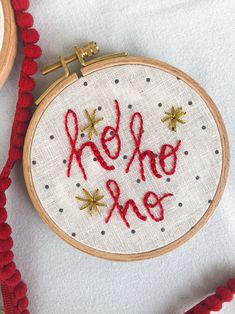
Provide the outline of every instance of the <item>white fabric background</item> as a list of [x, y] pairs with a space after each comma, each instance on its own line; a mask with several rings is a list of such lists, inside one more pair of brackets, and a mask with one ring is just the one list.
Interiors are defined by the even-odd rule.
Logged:
[[[91, 257], [74, 249], [54, 235], [41, 220], [30, 202], [23, 181], [21, 165], [17, 166], [12, 176], [14, 183], [8, 193], [9, 222], [14, 226], [15, 253], [17, 264], [29, 286], [30, 309], [33, 314], [91, 313], [100, 314], [135, 314], [176, 314], [181, 313], [209, 293], [235, 273], [235, 241], [234, 182], [235, 176], [234, 163], [232, 159], [230, 180], [222, 201], [214, 216], [203, 230], [188, 243], [167, 255], [143, 262], [125, 263], [110, 262]], [[157, 1], [114, 1], [74, 1], [56, 0], [52, 1], [40, 0], [32, 0], [32, 11], [35, 17], [37, 27], [41, 34], [41, 45], [45, 53], [39, 64], [44, 65], [55, 61], [57, 55], [70, 53], [74, 44], [96, 40], [105, 52], [126, 50], [133, 55], [144, 55], [162, 60], [181, 68], [202, 84], [217, 104], [223, 116], [229, 132], [233, 160], [235, 129], [234, 125], [235, 73], [235, 45], [234, 41], [235, 27], [235, 0], [185, 1], [181, 0]], [[20, 55], [18, 56], [15, 67], [6, 85], [0, 92], [0, 126], [1, 130], [0, 145], [0, 166], [2, 167], [6, 158], [17, 93], [16, 89], [19, 72]], [[47, 78], [38, 77], [38, 95], [58, 73]], [[225, 305], [222, 313], [234, 313], [235, 302]]]

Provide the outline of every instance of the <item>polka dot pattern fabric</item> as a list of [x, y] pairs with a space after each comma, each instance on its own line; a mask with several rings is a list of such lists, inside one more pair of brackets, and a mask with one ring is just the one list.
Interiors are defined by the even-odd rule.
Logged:
[[[30, 154], [30, 170], [35, 191], [38, 199], [45, 211], [59, 228], [76, 241], [98, 250], [113, 253], [130, 254], [146, 252], [164, 247], [183, 236], [195, 226], [212, 204], [220, 179], [222, 168], [222, 149], [220, 135], [212, 114], [202, 98], [182, 80], [166, 72], [149, 66], [139, 65], [120, 65], [95, 72], [74, 82], [57, 96], [44, 111], [33, 135]], [[141, 141], [141, 149], [154, 151], [157, 159], [164, 144], [176, 145], [180, 139], [181, 144], [177, 153], [177, 162], [175, 174], [169, 176], [163, 173], [158, 164], [158, 170], [162, 177], [157, 179], [153, 174], [148, 162], [144, 162], [146, 181], [141, 180], [138, 161], [136, 158], [127, 174], [125, 169], [135, 149], [135, 143], [130, 130], [130, 120], [137, 111], [143, 116], [143, 133]], [[96, 126], [97, 134], [92, 139], [107, 164], [113, 165], [116, 169], [108, 171], [102, 168], [96, 156], [88, 149], [82, 153], [82, 163], [87, 175], [87, 180], [85, 180], [78, 163], [73, 159], [69, 178], [67, 173], [71, 147], [65, 128], [65, 116], [69, 109], [77, 114], [79, 128], [78, 133], [77, 148], [89, 140], [87, 130], [82, 130], [87, 123], [85, 109], [91, 114], [96, 108], [96, 117], [102, 119]], [[111, 160], [105, 153], [101, 144], [101, 134], [107, 124], [115, 127], [116, 119], [114, 100], [118, 100], [121, 112], [119, 133], [121, 142], [120, 156], [115, 160]], [[115, 208], [109, 223], [104, 222], [114, 202], [106, 186], [107, 180], [115, 180], [120, 188], [119, 202], [123, 206], [129, 199], [133, 199], [142, 215], [147, 217], [146, 221], [139, 219], [130, 207], [126, 217], [131, 225], [128, 229]], [[143, 203], [144, 194], [151, 190], [159, 196], [168, 193], [174, 194], [163, 201], [164, 219], [158, 222], [152, 220]], [[103, 197], [102, 201], [108, 206], [99, 207], [101, 214], [93, 213], [92, 217], [87, 209], [80, 210], [83, 203], [75, 197], [84, 197], [84, 189], [94, 194], [98, 188]], [[173, 105], [176, 109], [181, 106], [186, 113], [182, 118], [186, 124], [177, 124], [177, 132], [168, 129], [168, 124], [160, 121], [171, 109]], [[111, 151], [115, 151], [115, 142], [110, 142], [109, 147]], [[74, 124], [70, 121], [70, 129], [74, 131]], [[155, 210], [155, 215], [159, 215], [159, 208]]]

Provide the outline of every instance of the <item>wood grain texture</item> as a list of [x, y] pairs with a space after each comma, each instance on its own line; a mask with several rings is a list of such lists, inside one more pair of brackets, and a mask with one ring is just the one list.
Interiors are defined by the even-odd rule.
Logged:
[[0, 52], [0, 87], [2, 87], [6, 80], [12, 68], [16, 54], [17, 48], [17, 41], [16, 28], [13, 10], [11, 6], [10, 0], [1, 0], [2, 5], [3, 9], [4, 21], [4, 30], [0, 30], [4, 32], [2, 48]]
[[176, 248], [186, 242], [200, 230], [207, 222], [214, 212], [222, 196], [227, 180], [229, 168], [229, 144], [226, 129], [221, 116], [215, 104], [202, 87], [185, 73], [178, 69], [160, 61], [155, 60], [142, 57], [122, 57], [118, 58], [99, 62], [86, 67], [81, 70], [82, 75], [85, 76], [91, 73], [110, 67], [127, 64], [138, 64], [153, 67], [164, 71], [178, 77], [192, 88], [204, 101], [207, 105], [217, 125], [220, 136], [222, 148], [222, 170], [217, 190], [212, 203], [208, 208], [206, 212], [191, 230], [175, 241], [161, 248], [146, 252], [137, 254], [115, 254], [97, 250], [87, 246], [75, 240], [62, 231], [49, 216], [41, 204], [37, 196], [32, 179], [30, 155], [31, 155], [31, 146], [35, 131], [42, 115], [53, 99], [67, 87], [79, 79], [75, 73], [64, 80], [53, 90], [46, 97], [41, 103], [35, 113], [31, 121], [27, 134], [25, 142], [23, 161], [24, 175], [28, 191], [34, 205], [42, 218], [51, 228], [57, 235], [70, 244], [84, 252], [103, 258], [116, 261], [133, 261], [146, 259], [162, 255]]

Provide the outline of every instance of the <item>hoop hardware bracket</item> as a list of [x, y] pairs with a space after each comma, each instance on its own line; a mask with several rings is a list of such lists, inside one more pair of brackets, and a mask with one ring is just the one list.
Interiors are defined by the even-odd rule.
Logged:
[[75, 53], [65, 58], [62, 56], [59, 57], [59, 61], [53, 64], [46, 67], [41, 71], [43, 75], [46, 75], [61, 68], [64, 70], [64, 74], [53, 83], [39, 98], [35, 101], [36, 105], [40, 104], [41, 102], [57, 85], [71, 74], [67, 64], [69, 64], [77, 60], [78, 60], [80, 64], [84, 67], [97, 62], [113, 58], [126, 56], [129, 55], [125, 52], [110, 54], [98, 57], [92, 58], [95, 55], [100, 51], [99, 46], [93, 41], [82, 47], [74, 46]]

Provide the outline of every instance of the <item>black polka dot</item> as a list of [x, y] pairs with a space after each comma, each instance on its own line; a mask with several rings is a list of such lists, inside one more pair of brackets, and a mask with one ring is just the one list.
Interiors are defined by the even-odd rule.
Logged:
[[61, 212], [62, 214], [63, 210], [62, 207], [61, 209], [60, 207], [59, 212]]
[[132, 107], [131, 103], [130, 105], [129, 103], [128, 108], [131, 109]]
[[112, 131], [110, 131], [110, 135], [113, 136], [114, 132]]
[[192, 105], [193, 104], [192, 101], [188, 101], [188, 105]]
[[158, 107], [162, 107], [162, 103], [158, 103]]
[[82, 84], [85, 86], [89, 85], [88, 84], [86, 81]]
[[49, 185], [45, 185], [45, 189], [49, 189]]
[[65, 165], [67, 162], [67, 160], [64, 159], [63, 162]]
[[105, 231], [101, 231], [101, 235], [105, 235]]
[[123, 207], [124, 206], [120, 205], [120, 208], [123, 209]]
[[123, 159], [127, 159], [127, 155], [125, 155], [124, 154]]
[[54, 138], [53, 134], [52, 136], [51, 134], [50, 139], [53, 140]]
[[36, 165], [36, 161], [34, 159], [32, 162], [33, 165]]
[[102, 109], [101, 105], [100, 107], [99, 105], [98, 110], [101, 111]]
[[211, 198], [210, 200], [209, 198], [208, 203], [211, 204], [212, 202]]
[[175, 77], [178, 79], [176, 80], [180, 80], [180, 78], [179, 77]]
[[184, 155], [188, 155], [190, 153], [188, 151], [184, 151]]
[[179, 204], [178, 202], [178, 206], [181, 207], [184, 205], [180, 202]]
[[161, 232], [164, 232], [165, 230], [165, 228], [161, 228]]
[[131, 231], [132, 234], [135, 234], [136, 231], [133, 229]]
[[137, 179], [136, 182], [139, 183], [142, 181], [139, 179]]
[[78, 184], [77, 182], [76, 187], [80, 187], [81, 186], [79, 182]]
[[85, 135], [84, 133], [81, 133], [81, 134], [82, 139]]
[[198, 180], [201, 178], [198, 176], [195, 177], [197, 181]]
[[146, 78], [146, 82], [150, 82], [150, 78], [148, 78], [150, 77]]
[[219, 154], [219, 150], [215, 150], [215, 154]]
[[115, 84], [118, 84], [119, 82], [119, 80], [117, 79], [115, 79]]
[[206, 128], [205, 124], [204, 126], [203, 124], [202, 129], [205, 130]]
[[167, 178], [166, 181], [169, 182], [172, 180], [169, 178]]
[[76, 235], [76, 233], [73, 232], [72, 235], [74, 238]]
[[93, 161], [97, 161], [97, 158], [95, 157], [94, 156]]

